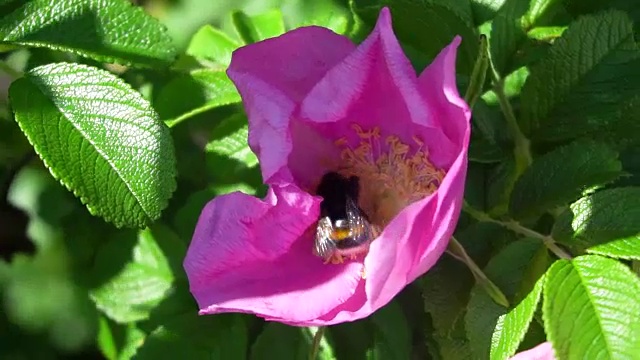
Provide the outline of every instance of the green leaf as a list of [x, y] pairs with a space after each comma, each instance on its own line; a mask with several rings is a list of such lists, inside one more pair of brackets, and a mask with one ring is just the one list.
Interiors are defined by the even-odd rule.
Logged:
[[496, 14], [504, 4], [507, 0], [471, 0], [471, 7], [476, 26], [482, 24], [494, 18]]
[[154, 102], [161, 119], [165, 120], [170, 127], [192, 117], [215, 108], [240, 102], [241, 98], [235, 87], [224, 71], [209, 69], [199, 69], [186, 74], [179, 76], [172, 80], [163, 87]]
[[522, 19], [529, 9], [530, 4], [528, 0], [507, 0], [498, 12], [491, 25], [491, 40], [490, 47], [493, 65], [496, 71], [502, 76], [507, 75], [512, 69], [512, 58], [520, 46], [526, 39], [526, 33], [522, 23]]
[[297, 26], [295, 27], [312, 26], [319, 26], [327, 28], [338, 34], [345, 35], [349, 28], [351, 19], [350, 18], [351, 14], [344, 12], [332, 11], [328, 13], [323, 13], [314, 17], [309, 19], [305, 19], [305, 21]]
[[489, 357], [490, 351], [492, 333], [500, 317], [504, 315], [509, 310], [495, 303], [482, 287], [476, 285], [471, 292], [470, 299], [465, 317], [465, 326], [467, 338], [471, 349], [475, 359], [484, 359]]
[[[537, 240], [526, 238], [509, 244], [492, 259], [484, 269], [485, 274], [499, 287], [509, 300], [513, 300], [521, 292], [526, 281], [538, 281], [529, 275], [534, 267], [540, 273], [537, 259], [541, 252], [547, 252], [543, 244]], [[494, 302], [480, 285], [476, 284], [472, 290], [465, 318], [467, 336], [476, 359], [489, 357], [493, 332], [500, 317], [506, 314], [508, 310]], [[534, 284], [528, 284], [527, 294], [532, 288]], [[546, 270], [546, 266], [542, 270]]]
[[618, 112], [621, 106], [640, 91], [640, 52], [634, 39], [632, 23], [626, 14], [618, 11], [609, 11], [593, 16], [585, 16], [570, 25], [561, 37], [554, 42], [546, 57], [531, 68], [531, 72], [522, 91], [521, 128], [535, 141], [559, 141], [606, 131], [618, 126], [617, 122], [632, 125], [634, 120], [619, 117]]
[[492, 168], [487, 177], [487, 193], [486, 197], [488, 213], [494, 217], [507, 213], [511, 194], [514, 185], [517, 179], [516, 166], [514, 157], [511, 154], [506, 160], [498, 164]]
[[[253, 360], [264, 359], [305, 359], [309, 358], [315, 337], [320, 328], [314, 327], [300, 328], [274, 322], [268, 322], [252, 345], [249, 359]], [[325, 328], [325, 333], [320, 340], [315, 359], [320, 360], [335, 360], [336, 358], [332, 347], [327, 338], [327, 330], [334, 330], [335, 326], [330, 329]]]
[[470, 141], [468, 153], [469, 160], [475, 162], [489, 164], [497, 163], [506, 159], [509, 155], [506, 151], [497, 145], [483, 138], [479, 138], [472, 135], [472, 140]]
[[[452, 358], [445, 355], [450, 351], [471, 353], [464, 329], [464, 316], [471, 288], [473, 284], [473, 278], [471, 274], [462, 263], [450, 257], [443, 256], [438, 261], [436, 265], [427, 272], [421, 279], [425, 311], [430, 315], [434, 330], [432, 336], [438, 349], [438, 355], [444, 358]], [[461, 355], [455, 358], [462, 358]]]
[[402, 360], [411, 358], [411, 345], [409, 328], [404, 314], [401, 308], [397, 302], [392, 302], [377, 311], [371, 316], [371, 320], [374, 326], [374, 345], [368, 354], [368, 359], [395, 359]]
[[623, 165], [623, 169], [629, 174], [629, 176], [619, 179], [612, 187], [635, 186], [640, 186], [640, 147], [636, 147], [634, 148], [630, 148], [625, 150], [620, 153], [620, 159]]
[[248, 145], [248, 128], [246, 115], [238, 113], [222, 121], [213, 129], [210, 142], [206, 145], [206, 165], [210, 175], [216, 182], [214, 190], [218, 193], [224, 193], [232, 189], [239, 190], [249, 193], [248, 188], [244, 188], [241, 184], [245, 184], [252, 188], [254, 193], [260, 193], [260, 189], [264, 187], [257, 158]]
[[536, 283], [532, 291], [515, 307], [506, 314], [500, 316], [496, 325], [491, 342], [490, 359], [507, 359], [514, 355], [525, 336], [538, 306], [545, 278], [543, 275]]
[[[465, 183], [464, 200], [473, 208], [482, 211], [486, 211], [486, 204], [487, 202], [485, 185], [489, 170], [487, 165], [474, 162], [469, 162], [467, 172], [467, 176]], [[460, 221], [471, 218], [462, 211]]]
[[357, 359], [361, 360], [366, 359], [366, 354], [373, 345], [373, 325], [369, 319], [366, 319], [357, 321], [344, 323], [331, 326], [326, 329], [326, 336], [332, 346], [337, 359]]
[[428, 344], [428, 349], [433, 359], [449, 359], [472, 360], [476, 359], [474, 356], [465, 332], [464, 326], [465, 324], [464, 317], [459, 317], [452, 326], [452, 332], [448, 334], [434, 333], [431, 335], [435, 343], [434, 345]]
[[250, 360], [293, 359], [304, 359], [308, 358], [311, 347], [311, 339], [303, 333], [303, 329], [299, 327], [295, 327], [273, 322], [266, 324], [263, 331], [258, 337], [252, 347]]
[[0, 0], [0, 6], [4, 6], [9, 4], [15, 1], [18, 1], [16, 0]]
[[569, 206], [571, 207], [561, 214], [553, 227], [552, 234], [555, 239], [564, 243], [591, 246], [602, 244], [615, 240], [636, 242], [640, 231], [640, 187], [621, 187], [598, 192], [582, 198]]
[[120, 325], [109, 322], [107, 318], [101, 317], [99, 331], [97, 339], [97, 345], [103, 355], [110, 360], [127, 360], [132, 358], [136, 354], [137, 350], [144, 342], [145, 334], [135, 326], [135, 324]]
[[164, 253], [160, 241], [167, 241], [162, 237], [155, 237], [151, 230], [139, 231], [137, 238], [129, 237], [115, 239], [105, 245], [99, 252], [96, 259], [96, 264], [93, 274], [93, 278], [102, 280], [99, 286], [90, 291], [90, 297], [96, 304], [97, 308], [104, 312], [108, 317], [120, 323], [132, 322], [148, 318], [152, 309], [168, 296], [175, 276], [172, 272], [171, 265], [168, 255]]
[[186, 51], [187, 54], [193, 56], [202, 63], [212, 62], [226, 68], [230, 64], [232, 52], [240, 46], [237, 42], [223, 32], [210, 25], [205, 25], [197, 31], [192, 38]]
[[532, 28], [527, 34], [531, 39], [542, 41], [550, 42], [561, 36], [567, 28], [566, 26], [546, 26], [542, 27]]
[[[520, 94], [521, 90], [525, 83], [528, 76], [529, 76], [529, 72], [528, 67], [524, 66], [515, 70], [505, 77], [503, 78], [505, 95], [509, 98], [518, 97]], [[485, 92], [482, 97], [487, 103], [492, 105], [499, 104], [499, 101], [497, 96], [493, 90]]]
[[34, 47], [41, 47], [72, 52], [104, 62], [116, 62], [154, 66], [169, 64], [175, 59], [176, 51], [164, 26], [155, 19], [144, 12], [142, 8], [133, 6], [126, 0], [111, 0], [107, 2], [96, 0], [59, 0], [54, 2], [47, 0], [33, 0], [26, 3], [20, 8], [0, 20], [0, 43], [13, 44]]
[[[326, 335], [326, 327], [324, 336], [320, 339], [318, 351], [317, 356], [317, 360], [337, 360], [333, 350], [332, 346], [329, 342]], [[310, 340], [311, 344], [313, 344], [313, 339], [316, 335], [320, 328], [318, 327], [308, 327], [304, 329], [304, 333], [309, 335], [305, 337]]]
[[543, 18], [547, 18], [553, 15], [561, 6], [563, 1], [557, 0], [507, 0], [502, 7], [492, 22], [491, 39], [491, 48], [492, 60], [497, 71], [503, 76], [509, 74], [514, 68], [514, 57], [527, 40], [527, 31], [532, 28]]
[[425, 64], [433, 58], [458, 35], [462, 37], [462, 42], [458, 50], [457, 72], [468, 75], [472, 73], [478, 51], [478, 35], [474, 29], [470, 17], [470, 10], [465, 11], [463, 6], [457, 2], [430, 0], [421, 1], [401, 0], [353, 0], [352, 8], [355, 12], [366, 24], [371, 25], [375, 24], [380, 10], [383, 6], [388, 6], [392, 12], [394, 32], [403, 45], [407, 45], [421, 54], [425, 59]]
[[249, 44], [281, 35], [285, 32], [284, 22], [281, 11], [276, 9], [265, 13], [254, 16], [249, 16], [241, 11], [232, 12], [232, 20], [237, 32], [245, 44]]
[[549, 269], [544, 289], [543, 316], [546, 332], [555, 349], [558, 358], [563, 359], [609, 358], [613, 359], [636, 358], [640, 351], [640, 279], [625, 266], [614, 260], [592, 255], [578, 257], [571, 261], [559, 260]]
[[246, 359], [246, 351], [248, 344], [247, 326], [244, 315], [234, 314], [223, 314], [204, 317], [198, 315], [196, 309], [192, 312], [172, 318], [148, 335], [139, 351], [136, 359], [203, 359]]
[[463, 264], [449, 257], [442, 257], [434, 267], [422, 278], [424, 303], [425, 311], [431, 315], [434, 331], [447, 335], [453, 330], [456, 320], [464, 315], [470, 290], [473, 285], [473, 278], [470, 273]]
[[110, 360], [117, 359], [117, 349], [116, 342], [114, 338], [107, 319], [103, 317], [100, 317], [99, 324], [99, 330], [97, 340], [97, 344], [99, 349], [104, 357]]
[[248, 167], [257, 166], [258, 160], [256, 156], [249, 147], [248, 142], [248, 125], [245, 115], [236, 115], [223, 120], [214, 130], [212, 136], [213, 140], [208, 143], [205, 148], [206, 152], [223, 156], [235, 160]]
[[127, 84], [109, 72], [82, 65], [61, 63], [42, 66], [33, 69], [12, 84], [9, 93], [16, 120], [34, 148], [54, 176], [84, 202], [92, 214], [100, 216], [118, 226], [143, 227], [159, 217], [175, 188], [175, 158], [173, 144], [167, 127], [158, 120], [156, 114], [147, 102]]
[[[471, 290], [475, 283], [472, 274], [463, 263], [448, 256], [443, 256], [438, 261], [421, 279], [425, 311], [430, 315], [433, 328], [433, 337], [439, 348], [441, 357], [448, 359], [454, 352], [460, 356], [467, 354], [473, 359], [466, 334], [464, 321]], [[465, 227], [459, 226], [455, 236], [466, 252], [481, 267], [485, 265], [485, 260], [489, 257], [493, 247], [499, 247], [504, 242], [510, 242], [514, 240], [513, 233], [496, 224], [477, 222]]]
[[589, 134], [590, 138], [605, 142], [614, 148], [623, 151], [636, 148], [640, 145], [640, 94], [627, 100], [619, 106], [618, 110], [611, 118], [610, 125], [603, 129], [597, 133]]
[[119, 353], [118, 360], [127, 360], [131, 359], [136, 355], [139, 348], [144, 343], [145, 333], [135, 327], [135, 324], [127, 324], [124, 342]]
[[578, 198], [584, 190], [611, 182], [623, 174], [621, 163], [618, 159], [618, 153], [612, 150], [604, 144], [591, 141], [576, 141], [566, 146], [558, 148], [534, 160], [533, 164], [520, 176], [515, 185], [511, 195], [509, 209], [512, 216], [516, 218], [524, 218], [536, 216], [546, 211], [565, 204]]
[[640, 260], [640, 235], [630, 237], [612, 241], [604, 244], [597, 245], [587, 249], [587, 252], [610, 257], [631, 260], [629, 259]]
[[503, 117], [498, 107], [488, 105], [484, 99], [480, 97], [473, 108], [472, 127], [472, 137], [470, 142], [469, 157], [471, 161], [486, 163], [496, 163], [507, 159], [512, 152], [509, 145], [510, 142], [505, 131], [506, 125]]
[[286, 30], [282, 13], [279, 9], [275, 9], [257, 15], [251, 16], [251, 21], [256, 31], [259, 40], [263, 40], [281, 35], [286, 32]]

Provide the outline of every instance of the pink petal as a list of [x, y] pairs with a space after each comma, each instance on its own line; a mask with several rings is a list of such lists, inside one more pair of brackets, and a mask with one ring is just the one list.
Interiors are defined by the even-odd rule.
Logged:
[[439, 127], [441, 113], [430, 108], [419, 91], [417, 77], [409, 61], [404, 54], [393, 32], [390, 11], [386, 7], [381, 11], [376, 27], [369, 37], [351, 54], [327, 73], [302, 102], [300, 114], [303, 119], [313, 124], [316, 129], [327, 138], [335, 140], [345, 136], [351, 145], [359, 141], [351, 127], [354, 122], [367, 129], [378, 126], [383, 135], [397, 135], [406, 143], [412, 143], [413, 136], [418, 136], [428, 145], [432, 162], [439, 166], [447, 167], [454, 161], [456, 153], [454, 144], [444, 135]]
[[199, 305], [201, 315], [225, 312], [240, 312], [251, 313], [268, 318], [294, 322], [310, 321], [330, 311], [350, 298], [361, 280], [362, 263], [354, 262], [339, 266], [329, 266], [312, 254], [313, 239], [312, 231], [319, 215], [319, 199], [303, 192], [293, 186], [272, 187], [264, 201], [241, 193], [234, 193], [218, 197], [211, 201], [202, 212], [184, 263], [191, 290]]
[[348, 38], [336, 34], [327, 29], [319, 27], [304, 27], [289, 32], [279, 37], [270, 39], [241, 48], [234, 52], [230, 66], [227, 72], [241, 94], [249, 120], [249, 145], [258, 156], [265, 184], [286, 183], [291, 182], [291, 172], [285, 167], [292, 147], [289, 125], [296, 106], [327, 71], [352, 51], [355, 47]]
[[420, 92], [425, 100], [433, 111], [438, 114], [436, 120], [437, 126], [442, 128], [449, 139], [454, 143], [458, 144], [462, 142], [471, 112], [468, 106], [465, 102], [459, 95], [456, 84], [455, 67], [457, 49], [461, 41], [461, 37], [457, 36], [453, 39], [452, 43], [443, 49], [429, 66], [423, 71], [418, 80], [418, 84]]
[[545, 342], [533, 348], [526, 351], [521, 352], [510, 358], [510, 360], [556, 360], [551, 342]]
[[470, 133], [468, 125], [463, 149], [454, 163], [450, 168], [438, 189], [436, 193], [436, 199], [431, 200], [436, 202], [431, 225], [427, 233], [421, 238], [413, 239], [419, 242], [417, 248], [412, 270], [409, 275], [409, 281], [412, 281], [426, 272], [433, 266], [445, 250], [454, 231], [461, 211], [466, 177], [468, 144]]

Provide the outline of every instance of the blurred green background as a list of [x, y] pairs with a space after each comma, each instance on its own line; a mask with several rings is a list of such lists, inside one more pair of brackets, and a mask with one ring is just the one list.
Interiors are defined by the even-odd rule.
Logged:
[[347, 0], [223, 0], [219, 1], [203, 0], [152, 0], [135, 2], [145, 7], [147, 11], [166, 25], [178, 48], [183, 49], [187, 46], [189, 39], [202, 25], [211, 24], [224, 30], [238, 39], [231, 25], [230, 12], [236, 10], [241, 10], [250, 15], [257, 15], [272, 9], [278, 9], [284, 14], [286, 28], [294, 28], [301, 25], [319, 21], [343, 14], [347, 14]]

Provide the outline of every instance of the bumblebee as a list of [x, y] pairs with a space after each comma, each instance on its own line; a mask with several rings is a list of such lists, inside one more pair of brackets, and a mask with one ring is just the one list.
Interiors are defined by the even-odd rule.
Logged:
[[337, 259], [342, 259], [342, 256], [353, 256], [366, 250], [369, 244], [373, 239], [373, 229], [367, 217], [357, 204], [359, 191], [359, 179], [355, 176], [346, 178], [335, 172], [329, 172], [322, 177], [316, 193], [324, 198], [320, 206], [321, 214], [316, 230], [314, 254], [328, 261], [337, 255]]

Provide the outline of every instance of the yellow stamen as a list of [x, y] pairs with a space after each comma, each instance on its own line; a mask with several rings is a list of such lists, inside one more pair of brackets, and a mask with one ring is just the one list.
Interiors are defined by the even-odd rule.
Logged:
[[415, 145], [403, 143], [398, 136], [388, 136], [381, 143], [381, 135], [378, 126], [366, 131], [359, 125], [353, 123], [352, 127], [361, 141], [355, 148], [350, 148], [345, 139], [340, 139], [335, 143], [342, 148], [340, 173], [346, 176], [358, 176], [360, 180], [360, 190], [359, 205], [369, 217], [373, 224], [383, 228], [404, 208], [412, 203], [429, 195], [435, 191], [441, 182], [445, 174], [443, 170], [436, 168], [428, 159], [428, 152], [423, 141], [415, 136], [411, 137]]
[[[435, 192], [445, 175], [444, 171], [435, 167], [428, 159], [429, 154], [424, 142], [416, 136], [411, 137], [414, 144], [404, 143], [398, 136], [390, 135], [382, 140], [379, 126], [365, 131], [358, 123], [351, 126], [361, 141], [354, 147], [350, 147], [347, 138], [341, 138], [335, 141], [335, 145], [342, 149], [340, 166], [337, 171], [346, 177], [357, 176], [360, 180], [359, 206], [368, 217], [372, 225], [373, 238], [377, 237], [382, 229], [405, 207]], [[363, 248], [362, 252], [346, 254], [337, 251], [325, 260], [325, 264], [343, 264], [346, 259], [356, 260], [359, 256], [366, 253], [367, 249]], [[355, 229], [333, 229], [332, 238], [336, 241], [341, 241], [350, 237]], [[366, 269], [362, 268], [361, 277], [366, 278]]]

